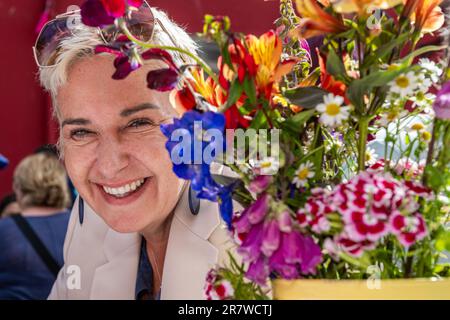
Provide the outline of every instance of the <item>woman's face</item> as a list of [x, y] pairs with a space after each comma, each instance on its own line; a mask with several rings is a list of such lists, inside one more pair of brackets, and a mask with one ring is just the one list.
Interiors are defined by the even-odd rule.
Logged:
[[67, 83], [58, 92], [57, 102], [59, 109], [61, 129], [61, 139], [66, 169], [76, 188], [85, 201], [101, 216], [110, 227], [119, 232], [133, 232], [142, 231], [149, 227], [156, 228], [163, 223], [175, 206], [182, 183], [173, 173], [170, 158], [164, 145], [166, 140], [159, 128], [160, 123], [168, 123], [176, 115], [169, 103], [169, 94], [148, 89], [146, 85], [146, 73], [152, 67], [146, 66], [132, 73], [125, 80], [113, 80], [111, 77], [114, 72], [112, 56], [99, 55], [83, 59], [75, 63], [69, 72]]

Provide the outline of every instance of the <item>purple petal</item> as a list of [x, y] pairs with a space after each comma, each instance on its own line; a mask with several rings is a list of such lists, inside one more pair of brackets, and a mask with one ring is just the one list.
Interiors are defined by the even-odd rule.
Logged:
[[121, 17], [125, 15], [126, 7], [125, 0], [100, 0], [107, 13], [111, 16], [117, 18]]
[[233, 224], [234, 229], [239, 233], [247, 233], [250, 229], [252, 225], [250, 222], [249, 222], [247, 213], [248, 209], [246, 209], [237, 219]]
[[289, 233], [283, 233], [282, 238], [283, 238], [282, 245], [282, 250], [285, 261], [290, 264], [295, 263], [302, 263], [302, 237], [300, 233], [294, 231]]
[[280, 230], [283, 232], [288, 233], [292, 231], [292, 218], [289, 211], [286, 210], [282, 212], [278, 218], [279, 226]]
[[441, 89], [437, 94], [436, 98], [433, 105], [433, 108], [435, 112], [437, 118], [444, 119], [450, 119], [450, 81], [446, 83], [445, 83]]
[[114, 61], [114, 65], [117, 71], [113, 74], [112, 78], [116, 80], [120, 80], [125, 78], [133, 71], [140, 67], [140, 65], [138, 65], [130, 63], [129, 58], [126, 56], [121, 56], [117, 57]]
[[278, 224], [279, 223], [275, 220], [270, 220], [264, 224], [263, 239], [262, 243], [261, 250], [267, 257], [270, 257], [274, 251], [278, 249], [280, 242], [280, 232]]
[[165, 50], [158, 48], [152, 48], [142, 53], [142, 57], [144, 60], [148, 60], [155, 59], [161, 60], [168, 64], [170, 67], [176, 70], [177, 68], [170, 53]]
[[109, 53], [113, 54], [117, 56], [123, 56], [123, 53], [115, 48], [110, 46], [104, 45], [97, 45], [94, 50], [95, 54], [105, 53]]
[[115, 18], [109, 15], [106, 11], [102, 3], [98, 0], [87, 0], [81, 7], [82, 23], [88, 26], [95, 27], [102, 27], [108, 25], [114, 24]]
[[302, 240], [300, 244], [303, 246], [301, 251], [302, 255], [301, 264], [301, 269], [304, 274], [310, 273], [314, 274], [316, 270], [317, 265], [322, 261], [322, 255], [320, 246], [316, 244], [312, 238], [305, 236], [301, 235]]
[[134, 6], [132, 7], [138, 8], [143, 4], [143, 0], [127, 0], [127, 2], [130, 6]]
[[244, 261], [249, 262], [255, 261], [261, 254], [261, 246], [263, 238], [263, 223], [258, 224], [252, 227], [242, 244], [237, 250], [242, 256]]
[[266, 193], [263, 193], [248, 209], [248, 218], [251, 224], [256, 224], [262, 221], [266, 215], [267, 211], [268, 211], [269, 197]]
[[249, 268], [246, 273], [246, 277], [251, 280], [254, 281], [260, 285], [265, 285], [267, 280], [269, 276], [269, 269], [266, 263], [264, 256], [261, 255], [258, 259], [250, 264]]
[[252, 192], [258, 193], [258, 194], [264, 191], [269, 186], [273, 179], [272, 180], [272, 176], [266, 175], [262, 175], [258, 176], [251, 182], [249, 186], [249, 190]]
[[175, 69], [169, 68], [159, 69], [150, 71], [147, 76], [147, 80], [148, 88], [160, 91], [168, 91], [173, 90], [176, 86], [178, 82], [178, 74]]

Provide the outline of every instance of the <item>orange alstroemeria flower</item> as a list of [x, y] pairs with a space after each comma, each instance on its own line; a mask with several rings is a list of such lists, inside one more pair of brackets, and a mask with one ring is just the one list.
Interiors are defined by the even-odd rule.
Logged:
[[296, 5], [297, 11], [302, 19], [300, 25], [290, 33], [292, 36], [296, 36], [298, 38], [304, 38], [306, 39], [315, 36], [330, 33], [339, 33], [347, 30], [342, 21], [342, 20], [326, 12], [319, 4], [320, 3], [328, 5], [328, 1], [308, 0], [296, 0]]
[[442, 27], [444, 23], [445, 19], [443, 12], [439, 5], [442, 3], [442, 0], [418, 0], [415, 11], [411, 16], [411, 21], [413, 21], [415, 25], [416, 30], [421, 30], [422, 33], [430, 33], [435, 31]]
[[368, 16], [372, 14], [373, 10], [378, 9], [388, 9], [396, 6], [402, 3], [403, 0], [332, 0], [331, 2], [333, 7], [336, 12], [343, 13], [358, 13], [358, 15], [363, 17]]
[[344, 99], [346, 104], [350, 104], [350, 102], [346, 96], [346, 89], [347, 89], [346, 85], [342, 82], [334, 79], [335, 78], [326, 71], [326, 58], [321, 55], [318, 49], [316, 49], [317, 54], [319, 61], [320, 70], [321, 72], [320, 77], [321, 87], [325, 90], [336, 95], [342, 96]]
[[298, 61], [292, 58], [281, 61], [282, 49], [282, 42], [279, 36], [274, 31], [270, 31], [259, 37], [259, 38], [253, 35], [248, 35], [245, 40], [249, 52], [252, 56], [257, 66], [257, 70], [255, 78], [255, 83], [259, 92], [263, 94], [268, 98], [274, 93], [278, 92], [278, 84], [284, 75], [288, 74], [294, 67]]
[[[241, 42], [237, 42], [239, 45], [230, 45], [229, 49], [230, 55], [234, 70], [238, 71], [238, 79], [242, 82], [246, 73], [255, 80], [255, 84], [258, 94], [262, 94], [268, 99], [274, 94], [278, 93], [278, 84], [284, 75], [288, 74], [299, 60], [293, 58], [281, 60], [282, 50], [282, 42], [279, 36], [273, 31], [269, 31], [259, 37], [252, 35], [247, 35], [244, 41], [245, 48], [240, 46]], [[227, 81], [232, 81], [235, 75], [233, 71], [226, 65], [220, 56], [218, 63], [220, 71], [219, 81], [223, 88], [227, 89], [228, 85]]]
[[[207, 103], [214, 107], [218, 108], [226, 102], [227, 96], [224, 90], [210, 77], [205, 79], [204, 72], [197, 68], [191, 71], [192, 78], [186, 80], [189, 84], [178, 90], [173, 90], [170, 97], [171, 103], [180, 115], [189, 110], [193, 109], [196, 105], [196, 101], [191, 89], [197, 94], [204, 98]], [[226, 121], [226, 128], [247, 128], [250, 124], [249, 119], [241, 115], [238, 109], [238, 107], [242, 106], [246, 98], [243, 94], [236, 103], [236, 104], [227, 109], [224, 114]]]

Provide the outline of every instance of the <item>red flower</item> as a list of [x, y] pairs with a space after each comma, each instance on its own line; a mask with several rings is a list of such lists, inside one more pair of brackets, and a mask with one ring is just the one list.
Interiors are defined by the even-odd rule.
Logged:
[[81, 7], [81, 11], [82, 21], [85, 25], [95, 27], [101, 27], [113, 24], [115, 19], [124, 16], [126, 11], [127, 5], [132, 7], [139, 8], [142, 4], [144, 0], [87, 0]]
[[399, 211], [395, 211], [391, 217], [390, 222], [390, 228], [392, 233], [396, 235], [399, 241], [407, 248], [416, 242], [422, 239], [426, 236], [427, 232], [426, 225], [424, 220], [422, 216], [418, 213], [412, 215], [406, 216], [402, 215]]
[[351, 104], [351, 103], [346, 96], [346, 91], [347, 87], [343, 82], [335, 80], [333, 76], [328, 73], [326, 69], [326, 57], [320, 54], [319, 50], [316, 48], [321, 73], [320, 75], [321, 87], [325, 90], [334, 94], [334, 95], [338, 95], [343, 97], [347, 105]]

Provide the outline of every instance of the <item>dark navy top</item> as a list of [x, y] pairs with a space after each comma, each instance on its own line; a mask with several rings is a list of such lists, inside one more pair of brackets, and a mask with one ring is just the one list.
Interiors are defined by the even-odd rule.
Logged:
[[[47, 298], [55, 280], [54, 276], [19, 229], [11, 217], [0, 219], [0, 299], [42, 300]], [[70, 214], [68, 211], [47, 216], [25, 217], [25, 218], [50, 253], [61, 267], [63, 264], [63, 246]]]
[[[146, 248], [146, 240], [142, 237], [139, 263], [137, 273], [135, 292], [135, 300], [154, 300], [153, 287], [153, 272], [151, 264], [149, 260]], [[160, 295], [160, 291], [155, 298], [159, 301]]]

